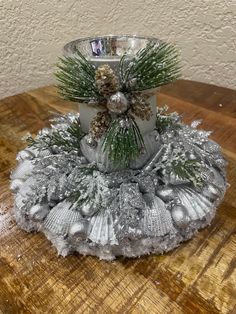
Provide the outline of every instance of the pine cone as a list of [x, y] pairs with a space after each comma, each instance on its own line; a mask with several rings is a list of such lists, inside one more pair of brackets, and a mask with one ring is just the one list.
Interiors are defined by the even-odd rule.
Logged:
[[133, 97], [131, 101], [131, 105], [130, 112], [134, 114], [134, 115], [138, 117], [142, 120], [150, 120], [150, 119], [153, 114], [150, 104], [147, 100], [148, 96], [144, 95], [137, 95]]
[[91, 134], [92, 138], [97, 139], [101, 137], [106, 131], [108, 128], [111, 121], [111, 117], [109, 113], [106, 111], [102, 112], [98, 112], [97, 114], [92, 120], [90, 124], [90, 128], [89, 133]]
[[105, 64], [101, 66], [96, 70], [95, 78], [97, 87], [100, 93], [105, 97], [107, 97], [117, 91], [118, 87], [118, 80], [114, 72], [110, 67], [109, 65]]

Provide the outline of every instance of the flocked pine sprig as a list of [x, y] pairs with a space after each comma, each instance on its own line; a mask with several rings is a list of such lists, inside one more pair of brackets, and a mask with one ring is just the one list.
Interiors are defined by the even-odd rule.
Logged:
[[130, 162], [139, 156], [141, 151], [145, 148], [144, 142], [138, 126], [135, 121], [131, 116], [120, 116], [112, 121], [105, 135], [103, 143], [103, 149], [108, 152], [108, 157], [114, 164], [118, 165], [122, 165], [129, 166]]
[[180, 145], [176, 147], [172, 145], [168, 145], [166, 149], [164, 154], [163, 154], [155, 168], [159, 173], [165, 177], [167, 175], [173, 175], [182, 180], [186, 180], [190, 182], [195, 186], [202, 186], [203, 182], [203, 177], [201, 169], [201, 165], [200, 161], [196, 159], [192, 159], [188, 158], [188, 153], [184, 151]]
[[60, 61], [57, 66], [59, 69], [55, 74], [59, 83], [57, 86], [62, 97], [68, 100], [76, 102], [88, 102], [93, 98], [97, 99], [101, 96], [95, 82], [95, 67], [81, 54], [79, 50], [76, 50], [75, 54], [71, 57], [66, 57], [60, 58]]
[[171, 172], [173, 173], [179, 178], [183, 180], [186, 179], [193, 183], [195, 187], [199, 186], [202, 186], [203, 182], [203, 178], [201, 174], [201, 165], [199, 161], [195, 159], [196, 160], [191, 160], [187, 159], [185, 155], [181, 154], [178, 156], [176, 156], [176, 159], [172, 160], [171, 167]]
[[84, 135], [81, 128], [79, 120], [77, 119], [65, 130], [64, 130], [57, 128], [52, 129], [52, 132], [47, 132], [40, 134], [35, 138], [31, 137], [33, 136], [29, 136], [25, 139], [29, 147], [33, 147], [40, 150], [52, 149], [56, 146], [62, 148], [66, 151], [70, 151], [75, 150], [80, 151], [80, 141]]
[[157, 107], [156, 122], [156, 129], [160, 135], [161, 134], [162, 134], [168, 130], [171, 130], [176, 131], [183, 127], [183, 126], [181, 123], [181, 119], [178, 113], [174, 112], [168, 113], [168, 106], [164, 105], [163, 107]]
[[93, 173], [96, 168], [93, 164], [89, 167], [84, 167], [79, 169], [80, 175], [80, 180], [76, 182], [76, 188], [73, 188], [73, 189], [68, 198], [72, 203], [74, 208], [78, 207], [92, 201], [95, 203], [97, 200], [97, 193], [98, 187], [93, 177]]
[[176, 48], [172, 44], [166, 43], [158, 43], [153, 41], [153, 42], [148, 43], [146, 47], [141, 50], [132, 58], [127, 54], [122, 57], [120, 63], [120, 78], [123, 86], [123, 90], [134, 91], [139, 91], [146, 90], [154, 88], [170, 83], [174, 81], [180, 77], [180, 73], [179, 54]]

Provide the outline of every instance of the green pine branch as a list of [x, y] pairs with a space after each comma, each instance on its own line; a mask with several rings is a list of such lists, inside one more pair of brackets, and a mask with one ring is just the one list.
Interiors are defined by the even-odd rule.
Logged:
[[185, 159], [187, 160], [176, 160], [172, 162], [172, 171], [175, 175], [181, 179], [186, 179], [193, 183], [196, 186], [201, 186], [203, 182], [203, 179], [201, 175], [200, 166], [199, 162], [196, 160], [189, 160]]
[[111, 161], [115, 164], [128, 166], [132, 160], [136, 158], [140, 155], [140, 151], [145, 148], [143, 138], [137, 125], [135, 121], [132, 117], [118, 117], [111, 122], [109, 127], [105, 135], [103, 143], [103, 150], [108, 152], [108, 156]]
[[157, 172], [159, 172], [161, 177], [165, 177], [168, 175], [174, 174], [178, 179], [186, 180], [190, 182], [196, 186], [202, 186], [203, 182], [203, 178], [201, 170], [201, 163], [196, 159], [189, 159], [186, 151], [183, 151], [183, 148], [179, 146], [176, 147], [172, 145], [169, 145], [160, 159], [156, 167]]
[[88, 102], [92, 99], [101, 97], [95, 83], [95, 67], [81, 54], [79, 50], [76, 50], [75, 54], [71, 57], [65, 57], [58, 59], [61, 61], [57, 64], [58, 70], [55, 75], [59, 83], [57, 86], [62, 97], [68, 100], [76, 102]]
[[84, 134], [82, 131], [79, 120], [77, 120], [71, 124], [66, 130], [53, 129], [52, 133], [40, 135], [35, 138], [31, 136], [27, 137], [26, 141], [29, 147], [35, 147], [36, 149], [43, 150], [49, 149], [49, 150], [55, 146], [63, 148], [65, 151], [80, 150], [80, 141]]
[[120, 64], [120, 77], [122, 84], [124, 90], [139, 91], [145, 90], [158, 87], [172, 82], [180, 77], [179, 54], [177, 50], [173, 45], [166, 43], [160, 43], [159, 45], [155, 42], [150, 42], [146, 47], [141, 50], [131, 59], [129, 55], [125, 54], [121, 59]]
[[83, 178], [86, 177], [91, 176], [91, 180], [94, 171], [97, 168], [94, 166], [87, 166], [79, 169], [81, 177], [81, 178], [80, 182], [76, 181], [76, 187], [71, 193], [68, 198], [74, 204], [71, 206], [78, 206], [78, 207], [84, 204], [89, 201], [93, 200], [97, 191], [97, 186], [93, 184], [93, 189], [91, 190], [88, 189], [89, 185], [87, 181], [85, 180], [84, 182]]

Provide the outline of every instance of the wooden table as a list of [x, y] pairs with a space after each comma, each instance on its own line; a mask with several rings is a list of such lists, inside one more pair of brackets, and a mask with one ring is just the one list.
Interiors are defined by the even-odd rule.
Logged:
[[68, 112], [75, 109], [75, 105], [59, 99], [53, 87], [42, 88], [4, 99], [0, 103], [0, 312], [5, 314], [16, 313], [137, 313], [236, 313], [236, 160], [236, 91], [191, 81], [180, 81], [173, 85], [162, 88], [158, 104], [168, 104], [171, 109], [184, 113], [184, 120], [188, 122], [194, 119], [204, 118], [202, 128], [215, 131], [212, 137], [220, 143], [229, 162], [228, 171], [228, 178], [231, 185], [212, 225], [199, 233], [194, 239], [185, 243], [170, 253], [162, 256], [148, 256], [137, 259], [128, 259], [120, 258], [112, 262], [100, 261], [96, 258], [88, 256], [80, 256], [58, 257], [55, 250], [42, 234], [27, 234], [16, 225], [11, 212], [13, 201], [9, 188], [9, 177], [11, 169], [16, 165], [15, 157], [18, 150], [25, 147], [20, 138], [28, 132], [35, 133], [47, 124], [51, 111]]

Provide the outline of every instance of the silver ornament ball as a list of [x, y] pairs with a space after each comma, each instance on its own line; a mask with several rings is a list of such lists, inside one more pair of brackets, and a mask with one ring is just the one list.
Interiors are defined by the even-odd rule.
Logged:
[[120, 114], [124, 112], [128, 109], [128, 101], [124, 94], [120, 92], [117, 92], [111, 96], [110, 97], [107, 104], [107, 108], [110, 109], [108, 110], [114, 113]]
[[80, 221], [75, 223], [71, 226], [71, 227], [69, 231], [69, 235], [73, 237], [81, 237], [85, 238], [87, 234], [88, 226], [88, 221]]
[[188, 152], [187, 155], [188, 159], [191, 160], [196, 160], [197, 159], [196, 155], [192, 152]]
[[13, 190], [11, 191], [15, 193], [19, 191], [20, 188], [24, 182], [23, 180], [19, 179], [15, 179], [11, 182], [10, 189]]
[[86, 216], [91, 216], [99, 210], [92, 205], [88, 204], [87, 204], [83, 206], [82, 206], [80, 210], [81, 215]]
[[173, 220], [175, 225], [180, 228], [186, 228], [189, 224], [189, 217], [186, 208], [182, 205], [176, 205], [172, 207], [171, 214]]
[[204, 188], [203, 193], [204, 196], [208, 197], [208, 198], [213, 200], [220, 194], [216, 187], [211, 184], [208, 185], [208, 186]]
[[157, 196], [158, 196], [165, 202], [167, 202], [172, 200], [176, 197], [175, 196], [173, 189], [170, 187], [165, 187], [161, 189], [158, 189], [156, 192]]
[[41, 221], [46, 217], [50, 210], [48, 205], [44, 205], [36, 204], [29, 210], [29, 217], [33, 220], [37, 221]]
[[97, 146], [97, 142], [90, 134], [88, 135], [87, 135], [86, 139], [86, 143], [89, 147], [94, 148]]

